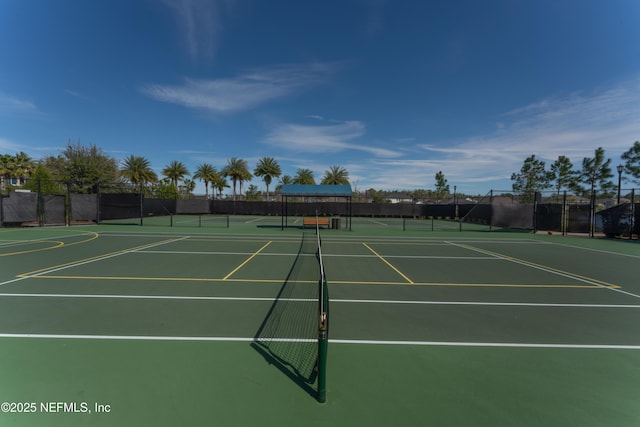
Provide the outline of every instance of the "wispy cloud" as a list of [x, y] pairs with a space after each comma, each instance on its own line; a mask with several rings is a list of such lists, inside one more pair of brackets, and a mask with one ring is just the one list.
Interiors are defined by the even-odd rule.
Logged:
[[9, 154], [15, 152], [24, 151], [24, 147], [21, 146], [11, 141], [6, 139], [0, 138], [0, 153], [7, 154]]
[[64, 92], [69, 95], [73, 97], [85, 100], [86, 100], [90, 99], [86, 96], [76, 91], [69, 89], [64, 89]]
[[164, 0], [163, 2], [174, 15], [187, 51], [190, 57], [194, 60], [203, 59], [209, 61], [213, 59], [219, 44], [220, 35], [222, 31], [224, 19], [236, 1], [230, 0]]
[[[589, 93], [575, 93], [547, 98], [504, 113], [496, 118], [498, 122], [494, 130], [485, 134], [469, 135], [465, 138], [454, 140], [432, 140], [415, 138], [396, 138], [394, 142], [403, 142], [395, 152], [400, 156], [383, 158], [371, 156], [349, 166], [352, 182], [359, 181], [362, 187], [381, 189], [398, 189], [435, 188], [435, 173], [442, 170], [450, 186], [457, 185], [459, 191], [475, 194], [484, 194], [489, 190], [509, 190], [511, 186], [510, 175], [521, 168], [525, 158], [532, 154], [550, 164], [560, 155], [568, 156], [579, 169], [583, 157], [592, 156], [597, 147], [603, 147], [608, 157], [617, 162], [621, 153], [629, 149], [640, 136], [640, 80], [633, 80]], [[301, 132], [291, 132], [297, 136]]]
[[368, 37], [373, 37], [380, 33], [383, 29], [384, 9], [386, 0], [367, 0], [362, 3], [365, 8], [365, 32]]
[[36, 105], [32, 101], [11, 96], [0, 91], [0, 114], [5, 115], [40, 115], [41, 113]]
[[266, 102], [289, 96], [325, 82], [336, 69], [336, 65], [327, 63], [314, 63], [310, 64], [287, 64], [253, 69], [235, 77], [205, 80], [186, 79], [183, 85], [167, 85], [153, 84], [142, 87], [141, 91], [148, 96], [159, 101], [177, 104], [190, 108], [206, 110], [218, 113], [231, 113], [251, 109]]
[[387, 148], [377, 147], [370, 144], [353, 142], [365, 135], [365, 125], [359, 121], [346, 121], [325, 125], [316, 125], [282, 124], [274, 127], [263, 141], [270, 145], [280, 147], [293, 152], [319, 153], [338, 152], [348, 150], [353, 150], [365, 152], [376, 157], [390, 158], [400, 156], [399, 152]]
[[499, 117], [499, 122], [493, 132], [483, 135], [472, 135], [462, 140], [417, 145], [428, 154], [428, 158], [440, 160], [445, 176], [459, 178], [461, 182], [510, 183], [509, 178], [513, 172], [518, 171], [526, 157], [533, 154], [550, 164], [561, 155], [568, 156], [578, 168], [583, 157], [592, 156], [596, 148], [603, 147], [608, 157], [618, 162], [620, 154], [628, 149], [640, 136], [640, 80], [631, 80], [613, 87], [590, 93], [576, 93], [544, 99], [507, 112]]
[[40, 145], [36, 142], [30, 141], [26, 142], [22, 141], [20, 142], [0, 137], [0, 153], [5, 154], [12, 154], [21, 152], [25, 152], [33, 158], [36, 159], [46, 156], [58, 154], [62, 149], [61, 147], [50, 146], [44, 145]]

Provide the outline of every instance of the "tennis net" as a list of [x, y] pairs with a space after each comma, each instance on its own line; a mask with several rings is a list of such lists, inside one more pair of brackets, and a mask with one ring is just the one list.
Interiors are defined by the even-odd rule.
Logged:
[[[268, 313], [254, 338], [254, 346], [265, 358], [321, 402], [326, 401], [326, 369], [328, 330], [328, 310], [329, 302], [322, 256], [321, 239], [318, 226], [315, 231], [304, 231], [301, 243], [294, 262]], [[317, 389], [312, 388], [317, 380]]]

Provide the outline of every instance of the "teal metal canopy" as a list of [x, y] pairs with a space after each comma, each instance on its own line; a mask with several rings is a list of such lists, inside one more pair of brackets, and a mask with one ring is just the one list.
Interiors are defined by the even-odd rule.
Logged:
[[352, 190], [350, 184], [342, 185], [324, 185], [302, 184], [284, 184], [281, 189], [281, 195], [284, 197], [352, 197]]

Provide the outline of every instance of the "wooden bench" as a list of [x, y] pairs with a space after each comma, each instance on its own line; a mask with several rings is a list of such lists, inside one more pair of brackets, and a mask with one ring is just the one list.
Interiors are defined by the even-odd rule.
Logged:
[[329, 222], [329, 218], [323, 217], [321, 217], [317, 218], [317, 223], [315, 217], [307, 217], [303, 218], [303, 225], [304, 227], [311, 226], [324, 226], [322, 225], [329, 227], [330, 223]]

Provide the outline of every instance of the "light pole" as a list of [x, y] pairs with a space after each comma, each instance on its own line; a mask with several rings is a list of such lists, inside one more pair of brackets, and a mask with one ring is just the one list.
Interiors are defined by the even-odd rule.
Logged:
[[617, 204], [620, 204], [621, 192], [621, 177], [624, 167], [621, 163], [617, 167], [618, 176], [618, 180], [617, 199]]

